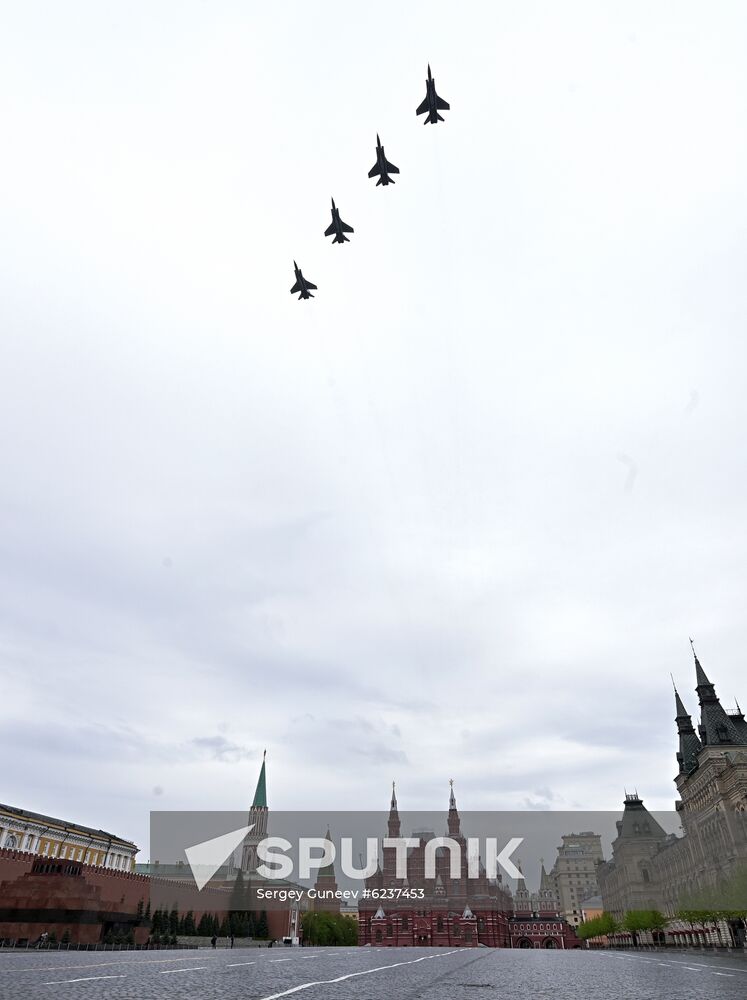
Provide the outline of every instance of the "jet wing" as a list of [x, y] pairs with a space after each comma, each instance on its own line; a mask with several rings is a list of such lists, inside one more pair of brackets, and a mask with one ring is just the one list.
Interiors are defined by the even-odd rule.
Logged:
[[318, 290], [316, 285], [313, 283], [307, 280], [306, 283], [306, 288], [309, 289]]
[[436, 97], [436, 108], [440, 110], [450, 110], [450, 106], [448, 102], [437, 96]]
[[371, 178], [381, 173], [381, 171], [377, 160], [376, 164], [374, 165], [368, 173], [368, 177]]
[[[352, 227], [345, 223], [341, 221], [341, 230], [344, 232], [353, 233], [354, 231], [353, 227]], [[329, 236], [329, 233], [325, 234]]]
[[420, 115], [427, 112], [429, 110], [429, 106], [428, 97], [426, 97], [417, 109], [416, 111], [416, 115]]
[[386, 167], [388, 173], [393, 173], [397, 174], [400, 172], [398, 167], [392, 164], [388, 161], [385, 161]]
[[333, 235], [335, 232], [335, 226], [333, 221], [324, 233], [325, 237]]
[[292, 288], [291, 287], [290, 293], [293, 294], [297, 293], [302, 291], [300, 281], [297, 280]]

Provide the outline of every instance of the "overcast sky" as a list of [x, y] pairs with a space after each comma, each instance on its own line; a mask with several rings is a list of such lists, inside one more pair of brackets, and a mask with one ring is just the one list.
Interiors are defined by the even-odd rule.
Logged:
[[[268, 747], [268, 801], [273, 808], [385, 808], [396, 777], [401, 808], [446, 808], [450, 776], [464, 808], [619, 808], [625, 786], [659, 809], [673, 806], [676, 744], [670, 670], [691, 710], [696, 706], [689, 634], [726, 704], [747, 696], [745, 393], [747, 102], [747, 11], [742, 3], [491, 3], [111, 3], [6, 3], [0, 33], [0, 547], [2, 801], [108, 829], [146, 846], [149, 809], [240, 809], [251, 800], [263, 747]], [[416, 118], [428, 63], [451, 110], [436, 128]], [[377, 131], [400, 174], [388, 189], [369, 181]], [[356, 234], [342, 248], [324, 239], [332, 196]], [[311, 302], [290, 297], [294, 258], [320, 290]]]

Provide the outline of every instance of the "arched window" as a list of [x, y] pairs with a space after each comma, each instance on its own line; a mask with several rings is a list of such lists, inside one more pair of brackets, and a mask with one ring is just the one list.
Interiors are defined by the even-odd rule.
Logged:
[[11, 833], [9, 833], [6, 838], [5, 847], [11, 849], [17, 848], [17, 839], [15, 835]]

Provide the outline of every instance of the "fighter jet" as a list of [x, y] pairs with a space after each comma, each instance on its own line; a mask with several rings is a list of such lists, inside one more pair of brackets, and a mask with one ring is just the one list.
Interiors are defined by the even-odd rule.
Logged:
[[300, 291], [299, 299], [307, 299], [313, 296], [310, 289], [317, 290], [317, 286], [311, 282], [304, 278], [301, 270], [294, 260], [294, 266], [296, 281], [290, 291], [292, 295]]
[[390, 172], [398, 174], [400, 172], [398, 168], [386, 160], [383, 147], [377, 133], [377, 140], [376, 153], [377, 159], [375, 164], [368, 173], [369, 178], [380, 175], [376, 185], [387, 185], [394, 182], [389, 176]]
[[340, 219], [339, 211], [335, 205], [334, 199], [332, 199], [332, 206], [331, 210], [332, 216], [332, 222], [325, 232], [325, 237], [334, 235], [333, 243], [342, 243], [349, 240], [345, 233], [353, 233], [355, 230]]
[[444, 121], [443, 117], [437, 112], [440, 110], [450, 110], [450, 105], [437, 95], [435, 88], [435, 80], [432, 78], [430, 66], [428, 64], [428, 76], [426, 82], [427, 92], [424, 100], [417, 109], [416, 114], [418, 116], [427, 112], [427, 116], [423, 123], [437, 123], [437, 121]]

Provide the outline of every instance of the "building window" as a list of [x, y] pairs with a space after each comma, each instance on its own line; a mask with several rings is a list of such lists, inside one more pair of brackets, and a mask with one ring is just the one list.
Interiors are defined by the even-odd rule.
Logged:
[[387, 923], [386, 928], [386, 936], [388, 937], [392, 937], [393, 935], [393, 926], [391, 923]]
[[444, 926], [443, 916], [439, 915], [437, 918], [437, 932], [443, 932]]
[[404, 932], [409, 929], [409, 921], [407, 915], [403, 915], [401, 921], [401, 928]]
[[11, 833], [9, 833], [6, 839], [5, 846], [7, 848], [12, 849], [16, 848], [17, 844], [17, 840], [15, 836]]

